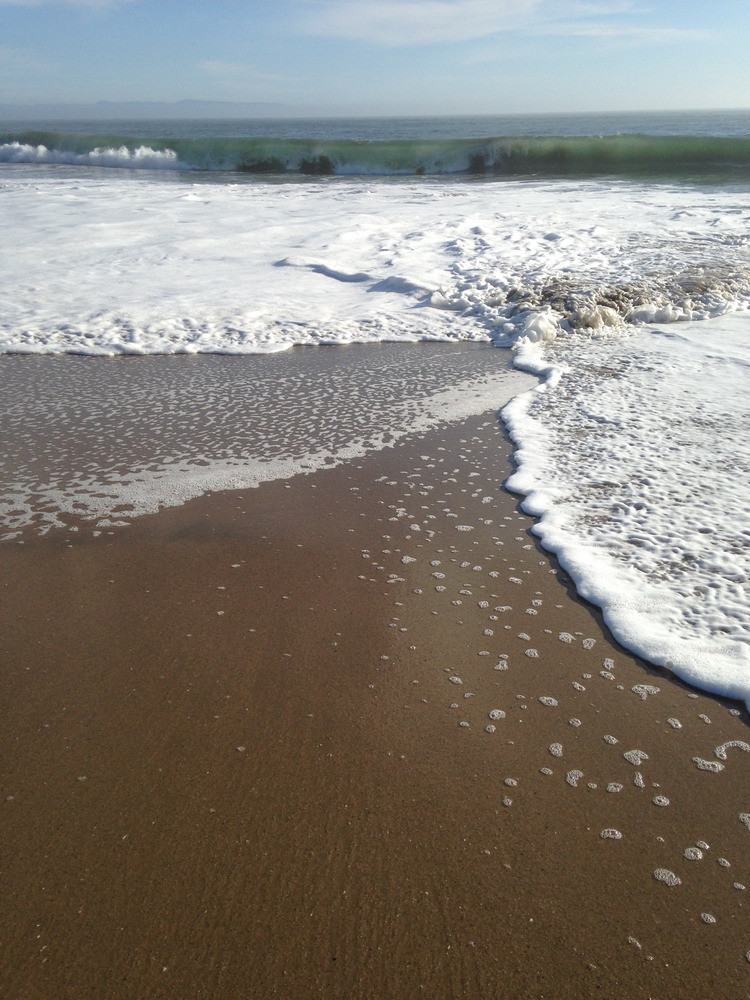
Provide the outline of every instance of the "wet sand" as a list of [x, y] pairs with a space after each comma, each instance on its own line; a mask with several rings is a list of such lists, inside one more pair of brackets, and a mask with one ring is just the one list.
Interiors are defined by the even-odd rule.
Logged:
[[[698, 693], [613, 645], [595, 610], [581, 603], [530, 532], [531, 521], [501, 487], [510, 470], [510, 449], [492, 414], [402, 441], [365, 459], [245, 491], [208, 496], [94, 537], [90, 528], [2, 545], [2, 887], [0, 995], [21, 1000], [185, 998], [511, 998], [683, 1000], [750, 997], [748, 898], [750, 851], [749, 753], [730, 747], [722, 763], [714, 749], [729, 740], [750, 741], [747, 716], [737, 704]], [[682, 880], [671, 886], [653, 877], [663, 868]], [[700, 769], [692, 758], [725, 765], [719, 772]]]

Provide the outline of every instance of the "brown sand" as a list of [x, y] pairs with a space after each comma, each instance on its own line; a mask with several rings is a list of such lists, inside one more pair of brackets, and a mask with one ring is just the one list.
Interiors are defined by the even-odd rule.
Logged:
[[[720, 774], [697, 769], [692, 757], [715, 761], [716, 745], [750, 737], [740, 706], [694, 692], [614, 646], [595, 611], [575, 599], [501, 484], [509, 473], [509, 448], [492, 416], [409, 440], [365, 460], [242, 493], [211, 496], [94, 538], [89, 529], [2, 547], [2, 966], [0, 996], [25, 1000], [145, 1000], [149, 998], [486, 998], [744, 998], [750, 996], [748, 897], [750, 832], [738, 816], [750, 811], [749, 755], [732, 748]], [[659, 867], [676, 872], [682, 883], [671, 888], [653, 878]], [[710, 845], [701, 861], [682, 856], [698, 840]], [[649, 756], [637, 767], [622, 756], [636, 748]], [[565, 780], [571, 770], [584, 772], [576, 787]], [[637, 683], [661, 689], [642, 699]], [[600, 837], [612, 827], [622, 839]]]

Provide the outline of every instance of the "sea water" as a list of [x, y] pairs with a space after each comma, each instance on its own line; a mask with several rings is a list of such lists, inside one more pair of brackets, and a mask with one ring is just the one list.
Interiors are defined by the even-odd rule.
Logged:
[[[617, 639], [645, 657], [710, 690], [750, 700], [750, 638], [747, 593], [750, 545], [748, 400], [750, 384], [750, 115], [726, 115], [221, 123], [88, 123], [40, 129], [10, 127], [0, 137], [0, 187], [6, 236], [0, 251], [6, 291], [0, 334], [0, 350], [8, 354], [83, 355], [271, 354], [295, 346], [393, 342], [381, 381], [376, 372], [357, 408], [372, 409], [373, 421], [347, 438], [361, 448], [381, 446], [379, 413], [400, 411], [400, 434], [429, 412], [429, 420], [504, 404], [503, 418], [515, 442], [517, 471], [507, 485], [522, 494], [544, 545], [556, 552], [584, 597], [600, 605]], [[105, 521], [123, 506], [132, 513], [209, 489], [298, 471], [345, 457], [348, 444], [311, 449], [284, 443], [265, 472], [249, 464], [250, 445], [202, 456], [178, 447], [177, 429], [166, 432], [152, 476], [134, 456], [108, 469], [107, 479], [55, 480], [53, 457], [38, 461], [38, 445], [12, 459], [4, 491], [7, 536], [35, 516], [42, 531], [65, 509]], [[17, 394], [6, 409], [7, 440], [58, 434], [108, 427], [105, 413], [90, 421], [82, 388], [68, 415], [51, 413], [33, 387]], [[422, 340], [502, 347], [536, 380], [509, 388], [479, 347], [461, 348], [452, 361], [424, 366], [408, 344]], [[127, 397], [155, 408], [154, 423], [170, 428], [170, 400], [160, 396], [160, 378], [145, 364], [112, 386], [117, 413]], [[326, 413], [348, 392], [346, 376], [316, 392]], [[232, 440], [242, 441], [244, 402], [233, 411]], [[70, 369], [53, 376], [83, 388], [86, 380]], [[377, 404], [378, 388], [392, 378], [400, 387]], [[205, 397], [217, 414], [220, 379]]]

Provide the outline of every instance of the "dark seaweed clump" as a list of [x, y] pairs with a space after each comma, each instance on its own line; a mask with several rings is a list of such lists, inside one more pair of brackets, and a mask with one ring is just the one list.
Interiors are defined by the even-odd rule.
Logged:
[[333, 161], [325, 154], [302, 159], [299, 166], [299, 172], [305, 175], [329, 176], [335, 173]]
[[286, 172], [286, 165], [281, 159], [275, 158], [266, 158], [237, 164], [237, 172], [252, 174], [274, 174]]

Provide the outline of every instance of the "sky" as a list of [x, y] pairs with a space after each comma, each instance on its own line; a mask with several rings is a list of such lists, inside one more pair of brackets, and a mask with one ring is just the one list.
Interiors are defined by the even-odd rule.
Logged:
[[184, 99], [281, 103], [294, 112], [317, 114], [483, 114], [750, 107], [750, 0], [213, 0], [0, 0], [0, 100], [4, 104], [116, 101], [176, 101]]

